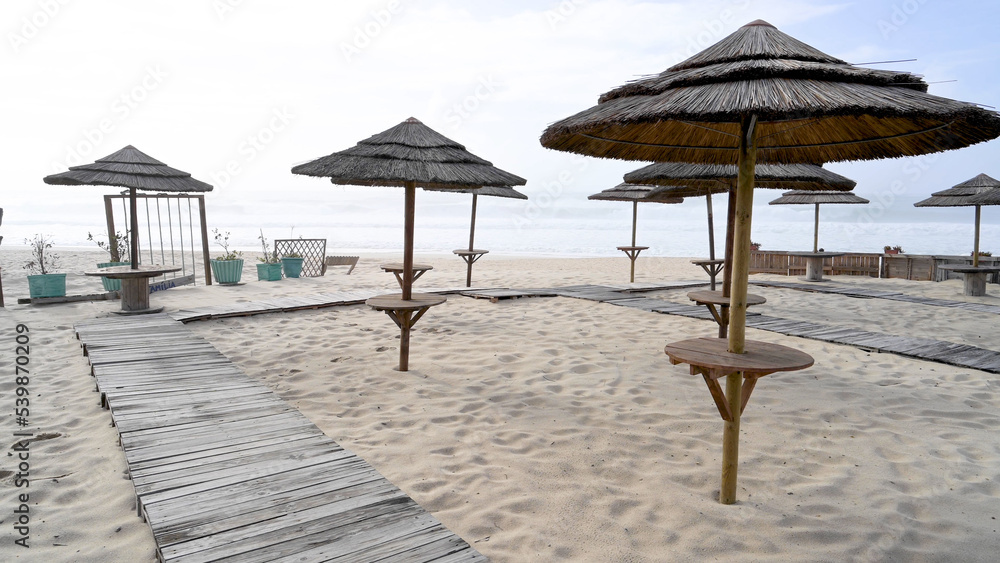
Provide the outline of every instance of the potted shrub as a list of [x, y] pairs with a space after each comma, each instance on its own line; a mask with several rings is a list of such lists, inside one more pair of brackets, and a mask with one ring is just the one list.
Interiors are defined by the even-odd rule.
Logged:
[[27, 276], [29, 287], [29, 294], [30, 298], [53, 297], [60, 297], [66, 294], [65, 274], [51, 273], [58, 265], [58, 256], [51, 252], [52, 245], [51, 240], [41, 234], [36, 234], [33, 240], [25, 239], [25, 244], [31, 246], [33, 259], [23, 265], [32, 274]]
[[[991, 251], [984, 251], [982, 250], [978, 252], [978, 253], [980, 257], [991, 257], [992, 255]], [[972, 255], [972, 253], [969, 254]]]
[[884, 253], [887, 254], [894, 255], [898, 254], [903, 253], [902, 247], [898, 245], [894, 246], [885, 245], [884, 248]]
[[216, 243], [223, 248], [224, 254], [217, 258], [210, 261], [212, 272], [217, 283], [222, 284], [235, 284], [239, 282], [241, 278], [244, 261], [242, 257], [242, 252], [230, 250], [228, 240], [230, 235], [229, 231], [222, 235], [217, 229], [213, 229], [213, 233]]
[[297, 253], [293, 252], [281, 257], [282, 266], [286, 277], [294, 278], [298, 278], [301, 273], [304, 258]]
[[282, 264], [278, 259], [275, 252], [269, 252], [267, 242], [261, 229], [259, 238], [262, 246], [262, 256], [257, 259], [262, 263], [257, 264], [258, 278], [259, 281], [280, 281], [282, 278]]
[[[94, 238], [93, 234], [88, 232], [88, 241], [94, 242], [99, 248], [108, 252], [110, 256], [110, 262], [105, 262], [97, 263], [97, 267], [101, 268], [127, 265], [131, 265], [129, 254], [130, 251], [127, 236], [117, 232], [108, 236], [108, 243]], [[102, 276], [101, 281], [106, 292], [120, 291], [121, 287], [121, 279], [112, 279]]]
[[762, 244], [754, 242], [751, 241], [750, 246], [750, 250], [753, 251], [759, 251]]

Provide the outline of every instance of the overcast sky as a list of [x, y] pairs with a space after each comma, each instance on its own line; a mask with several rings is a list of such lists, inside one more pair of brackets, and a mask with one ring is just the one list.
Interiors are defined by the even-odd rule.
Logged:
[[[641, 76], [655, 74], [725, 37], [741, 25], [760, 18], [824, 52], [854, 63], [915, 59], [873, 67], [922, 73], [934, 94], [992, 106], [1000, 105], [1000, 8], [992, 1], [897, 0], [844, 2], [789, 0], [680, 1], [592, 0], [534, 1], [332, 0], [7, 0], [2, 4], [5, 129], [2, 140], [4, 231], [13, 235], [51, 221], [80, 226], [82, 240], [89, 225], [103, 225], [102, 193], [114, 193], [113, 188], [45, 186], [41, 177], [107, 155], [129, 144], [216, 187], [208, 197], [209, 224], [309, 225], [332, 221], [395, 221], [403, 203], [398, 189], [331, 186], [326, 180], [291, 175], [291, 166], [344, 148], [413, 116], [501, 168], [526, 178], [530, 203], [512, 201], [482, 209], [486, 215], [510, 214], [533, 223], [599, 217], [604, 208], [584, 197], [620, 182], [622, 174], [644, 164], [591, 159], [543, 149], [537, 139], [548, 124], [596, 104], [599, 94]], [[965, 213], [912, 208], [911, 203], [983, 172], [1000, 178], [997, 141], [935, 157], [827, 165], [858, 182], [856, 193], [888, 207], [877, 218], [889, 221], [965, 219]], [[458, 210], [453, 194], [420, 193], [418, 202], [431, 222]], [[776, 191], [756, 196], [756, 220], [812, 217], [809, 210], [767, 208]], [[986, 210], [983, 220], [1000, 223], [1000, 210]], [[683, 204], [693, 213], [703, 213], [703, 203]]]

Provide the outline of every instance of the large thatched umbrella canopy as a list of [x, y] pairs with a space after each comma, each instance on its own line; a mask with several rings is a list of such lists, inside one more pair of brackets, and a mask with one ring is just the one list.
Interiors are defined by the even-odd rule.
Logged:
[[[821, 164], [830, 161], [877, 159], [924, 154], [963, 147], [1000, 136], [1000, 115], [975, 105], [930, 95], [922, 78], [913, 74], [855, 67], [785, 34], [760, 19], [743, 27], [711, 47], [653, 77], [638, 80], [603, 94], [596, 106], [548, 126], [540, 140], [548, 148], [607, 158], [650, 161], [740, 165], [735, 245], [740, 250], [749, 243], [754, 165], [758, 162]], [[733, 300], [731, 306], [730, 352], [744, 353], [745, 299], [749, 255], [738, 251], [734, 256]]]
[[[725, 270], [723, 286], [723, 295], [730, 296], [730, 287], [733, 247], [733, 224], [735, 220], [735, 198], [738, 170], [737, 165], [721, 165], [662, 162], [643, 167], [625, 175], [625, 181], [661, 186], [652, 193], [670, 196], [690, 197], [703, 196], [707, 198], [708, 210], [710, 257], [714, 258], [714, 228], [712, 214], [711, 195], [717, 193], [729, 193], [725, 247]], [[857, 184], [852, 180], [813, 164], [762, 164], [755, 167], [755, 187], [787, 190], [791, 189], [806, 190], [851, 190]]]
[[[624, 85], [601, 96], [597, 105], [548, 126], [540, 140], [545, 147], [599, 157], [649, 161], [739, 165], [738, 175], [728, 350], [731, 354], [746, 354], [745, 330], [753, 188], [756, 163], [815, 163], [909, 156], [960, 148], [1000, 136], [1000, 115], [979, 106], [926, 94], [927, 84], [917, 75], [855, 67], [797, 40], [759, 20], [746, 25], [709, 48], [655, 76]], [[735, 413], [724, 431], [722, 501], [727, 504], [735, 501], [739, 421]], [[727, 399], [731, 411], [742, 409], [739, 373], [727, 376]]]
[[402, 187], [406, 188], [405, 201], [403, 300], [410, 300], [412, 284], [413, 224], [416, 187], [446, 189], [480, 188], [487, 186], [502, 186], [525, 185], [525, 179], [494, 167], [491, 163], [468, 152], [464, 146], [444, 136], [412, 117], [399, 124], [360, 142], [354, 147], [293, 167], [291, 173], [312, 176], [329, 177], [333, 184]]
[[869, 204], [868, 200], [849, 192], [795, 190], [786, 192], [780, 197], [769, 202], [770, 205], [801, 204], [811, 204], [815, 206], [814, 219], [814, 239], [813, 252], [819, 252], [818, 243], [819, 209], [820, 204]]
[[979, 250], [981, 215], [981, 205], [1000, 205], [1000, 181], [985, 174], [980, 174], [975, 177], [956, 185], [949, 189], [933, 193], [931, 197], [913, 204], [917, 207], [942, 207], [975, 206], [975, 217], [973, 265], [978, 267], [979, 261]]
[[172, 168], [140, 151], [130, 144], [122, 149], [91, 164], [70, 167], [69, 171], [44, 177], [43, 181], [48, 184], [59, 185], [99, 185], [129, 188], [130, 210], [130, 249], [132, 269], [137, 269], [139, 259], [138, 244], [136, 190], [183, 193], [190, 192], [207, 192], [214, 188], [210, 185], [195, 179], [188, 173]]

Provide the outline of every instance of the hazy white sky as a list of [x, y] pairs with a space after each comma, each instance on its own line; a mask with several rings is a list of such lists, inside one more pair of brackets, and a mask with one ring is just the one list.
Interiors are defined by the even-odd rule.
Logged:
[[[291, 175], [290, 166], [342, 149], [413, 116], [502, 168], [526, 178], [529, 203], [506, 201], [480, 207], [486, 218], [508, 216], [535, 224], [600, 217], [607, 208], [584, 197], [620, 182], [622, 174], [644, 164], [590, 159], [542, 149], [537, 139], [547, 124], [593, 105], [600, 94], [639, 76], [657, 73], [756, 19], [765, 19], [785, 32], [832, 55], [857, 63], [916, 58], [912, 61], [875, 66], [923, 73], [934, 94], [995, 106], [1000, 105], [1000, 9], [993, 1], [895, 0], [822, 1], [788, 0], [645, 1], [621, 0], [460, 1], [456, 0], [143, 0], [6, 0], [2, 5], [5, 129], [2, 140], [4, 230], [10, 242], [48, 222], [79, 226], [79, 238], [65, 237], [59, 243], [81, 243], [88, 228], [103, 226], [101, 195], [112, 188], [45, 186], [41, 177], [107, 155], [128, 144], [216, 186], [208, 198], [209, 225], [309, 226], [334, 221], [396, 224], [403, 194], [388, 188], [335, 187], [325, 180]], [[1000, 179], [997, 141], [935, 157], [827, 165], [858, 182], [856, 193], [887, 205], [879, 220], [967, 220], [968, 213], [911, 208], [912, 202], [984, 172]], [[427, 221], [466, 220], [467, 201], [453, 194], [418, 194], [418, 214]], [[755, 220], [812, 218], [809, 209], [766, 207], [778, 192], [760, 192]], [[831, 221], [858, 210], [832, 210], [823, 216]], [[984, 221], [1000, 222], [1000, 210], [986, 209]], [[695, 200], [683, 208], [701, 216], [704, 204]]]

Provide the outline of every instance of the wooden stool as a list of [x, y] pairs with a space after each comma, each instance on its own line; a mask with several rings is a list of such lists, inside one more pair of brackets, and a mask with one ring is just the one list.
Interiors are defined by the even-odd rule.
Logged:
[[453, 253], [462, 258], [467, 264], [467, 287], [471, 287], [472, 265], [480, 258], [490, 251], [487, 250], [475, 249], [466, 250], [462, 249], [458, 249], [453, 251]]
[[[387, 263], [379, 265], [383, 271], [393, 273], [400, 287], [403, 288], [403, 283], [402, 274], [404, 270], [404, 265], [401, 263]], [[415, 281], [427, 271], [433, 269], [432, 265], [425, 264], [418, 264], [414, 263], [412, 268], [414, 273], [413, 277], [413, 281]]]
[[[730, 304], [730, 297], [724, 297], [722, 291], [703, 291], [694, 291], [687, 294], [688, 298], [695, 302], [706, 306], [719, 326], [719, 338], [727, 338], [729, 319], [728, 311]], [[747, 293], [747, 305], [750, 306], [762, 304], [767, 301], [764, 297], [754, 294]], [[716, 305], [721, 306], [721, 311], [716, 309]]]
[[[669, 344], [664, 349], [672, 364], [690, 363], [690, 374], [703, 376], [724, 423], [722, 480], [719, 501], [724, 504], [733, 504], [736, 500], [740, 417], [759, 378], [775, 372], [801, 370], [813, 365], [813, 358], [807, 354], [785, 346], [759, 341], [745, 340], [745, 354], [736, 354], [728, 352], [728, 340], [721, 338], [696, 338]], [[726, 376], [727, 383], [725, 393], [717, 381]]]
[[722, 259], [710, 259], [708, 260], [694, 260], [690, 263], [700, 266], [710, 277], [710, 289], [715, 292], [716, 289], [716, 278], [723, 269], [726, 261]]
[[624, 252], [629, 258], [631, 263], [630, 274], [630, 283], [634, 283], [634, 276], [635, 262], [641, 251], [650, 248], [645, 246], [619, 246], [617, 249]]
[[395, 323], [401, 329], [400, 342], [399, 371], [408, 371], [408, 361], [410, 329], [423, 315], [429, 308], [446, 302], [446, 298], [438, 295], [413, 293], [410, 300], [402, 300], [402, 294], [393, 294], [376, 296], [368, 299], [365, 303], [377, 311], [384, 311]]

